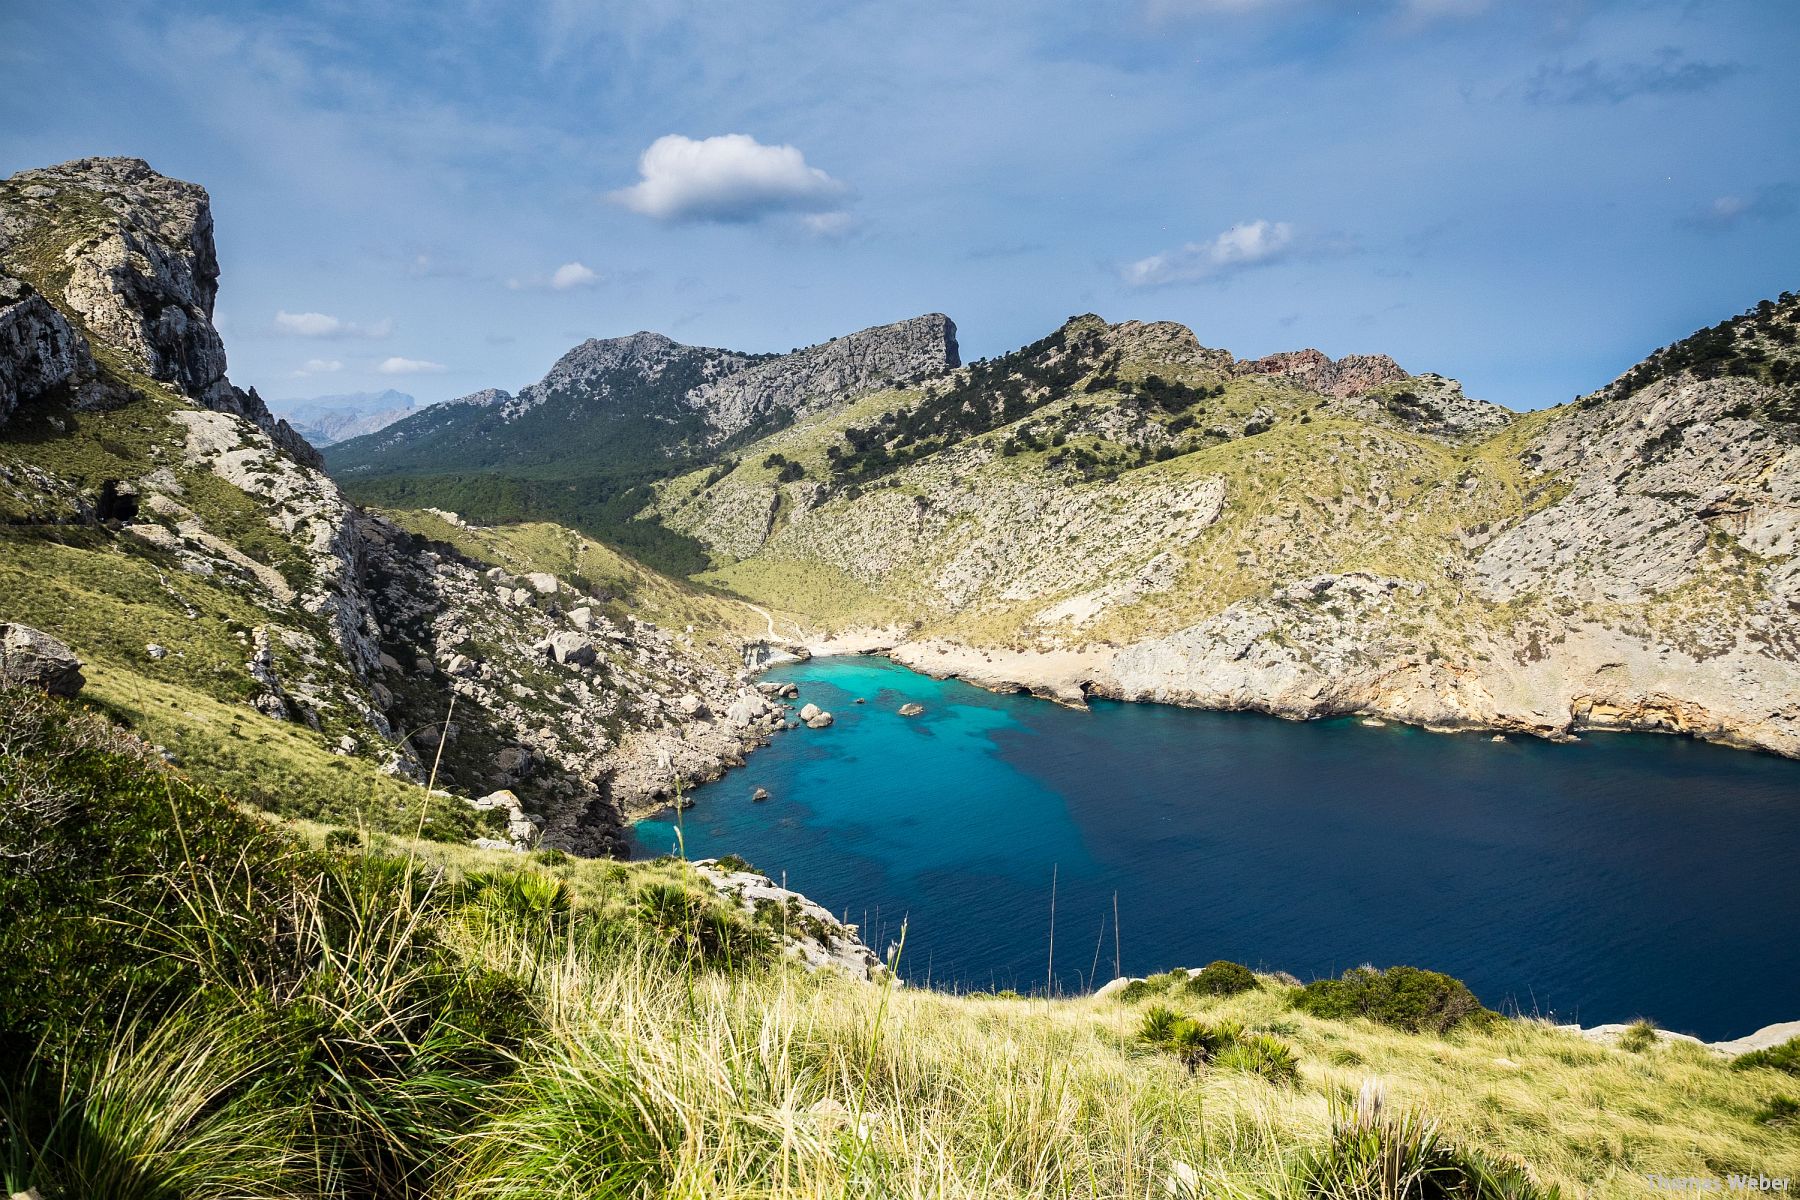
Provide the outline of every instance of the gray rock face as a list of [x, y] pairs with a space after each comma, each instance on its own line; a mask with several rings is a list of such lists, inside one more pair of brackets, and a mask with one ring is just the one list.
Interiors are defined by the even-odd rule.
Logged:
[[622, 376], [636, 381], [655, 381], [675, 365], [694, 366], [707, 378], [722, 376], [741, 370], [751, 359], [747, 356], [717, 349], [682, 345], [659, 333], [644, 331], [627, 336], [607, 339], [589, 339], [564, 354], [541, 380], [524, 388], [514, 398], [486, 400], [488, 406], [497, 406], [503, 419], [513, 421], [558, 396], [582, 396], [589, 404], [604, 404], [612, 398], [615, 385]]
[[78, 404], [91, 401], [97, 391], [97, 370], [85, 340], [63, 317], [24, 281], [0, 274], [0, 425], [21, 406], [61, 390], [70, 394]]
[[897, 381], [909, 380], [961, 365], [954, 323], [944, 314], [929, 314], [892, 324], [874, 327], [740, 370], [690, 393], [688, 403], [703, 411], [710, 425], [724, 438], [740, 432], [781, 409], [804, 417], [821, 403], [839, 404], [851, 396]]
[[68, 646], [55, 638], [31, 627], [17, 624], [0, 624], [0, 684], [12, 686], [35, 686], [55, 696], [74, 697], [84, 685], [80, 661]]
[[20, 173], [7, 180], [0, 207], [0, 259], [13, 261], [16, 251], [30, 246], [40, 253], [53, 252], [67, 276], [55, 301], [78, 319], [89, 335], [112, 348], [151, 378], [169, 383], [201, 406], [251, 419], [293, 456], [317, 466], [317, 453], [285, 422], [273, 418], [257, 394], [234, 388], [227, 378], [224, 345], [211, 320], [219, 275], [209, 198], [204, 188], [160, 175], [138, 158], [92, 158]]
[[1236, 364], [1234, 373], [1285, 376], [1306, 389], [1330, 396], [1343, 398], [1370, 390], [1380, 385], [1405, 380], [1409, 376], [1394, 360], [1384, 355], [1351, 355], [1334, 361], [1317, 349], [1283, 352]]

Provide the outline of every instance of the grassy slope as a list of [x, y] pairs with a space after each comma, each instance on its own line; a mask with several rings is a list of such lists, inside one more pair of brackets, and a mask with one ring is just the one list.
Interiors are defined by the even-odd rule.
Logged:
[[[22, 1060], [0, 1067], [0, 1167], [10, 1188], [49, 1184], [44, 1193], [150, 1197], [165, 1173], [192, 1197], [338, 1194], [318, 1155], [349, 1165], [343, 1188], [374, 1178], [382, 1195], [465, 1197], [1153, 1196], [1191, 1166], [1195, 1185], [1173, 1195], [1301, 1196], [1288, 1179], [1367, 1078], [1383, 1080], [1391, 1107], [1428, 1114], [1454, 1143], [1528, 1165], [1539, 1180], [1597, 1197], [1654, 1195], [1644, 1175], [1800, 1174], [1800, 1145], [1790, 1128], [1759, 1119], [1800, 1082], [1773, 1068], [1738, 1070], [1699, 1048], [1669, 1043], [1638, 1052], [1599, 1046], [1536, 1022], [1505, 1021], [1440, 1037], [1311, 1016], [1292, 1008], [1293, 988], [1266, 977], [1255, 992], [1212, 1000], [1174, 992], [1136, 1000], [954, 995], [807, 976], [772, 963], [739, 933], [742, 954], [670, 955], [717, 917], [682, 864], [580, 861], [376, 839], [366, 867], [359, 853], [288, 860], [219, 824], [227, 819], [172, 781], [187, 826], [182, 844], [156, 834], [161, 791], [156, 764], [114, 760], [70, 777], [127, 796], [141, 811], [121, 828], [152, 839], [142, 851], [110, 844], [113, 855], [181, 856], [180, 844], [245, 845], [251, 867], [269, 858], [254, 908], [213, 884], [243, 877], [228, 852], [170, 872], [160, 928], [107, 943], [121, 962], [206, 930], [241, 949], [169, 965], [190, 999], [159, 995], [122, 1029], [111, 1012], [82, 1014], [60, 991], [14, 990], [22, 1005], [3, 1014], [12, 1029], [43, 999], [80, 1025], [57, 1027], [31, 1079]], [[1283, 1086], [1218, 1066], [1192, 1073], [1135, 1037], [1152, 1002], [1275, 1036], [1299, 1054], [1299, 1080]], [[19, 1105], [45, 1087], [84, 1106], [85, 1120], [52, 1130]], [[136, 913], [156, 903], [158, 878], [131, 878]], [[0, 724], [18, 744], [19, 711], [0, 693]], [[120, 1164], [105, 1187], [53, 1189]], [[0, 774], [9, 790], [36, 767], [16, 758]], [[60, 970], [52, 944], [34, 950], [34, 970]], [[38, 937], [10, 908], [0, 934]], [[99, 1061], [65, 1047], [95, 1041], [112, 1049]], [[286, 911], [318, 912], [325, 925], [286, 922]], [[78, 887], [73, 903], [107, 905]]]

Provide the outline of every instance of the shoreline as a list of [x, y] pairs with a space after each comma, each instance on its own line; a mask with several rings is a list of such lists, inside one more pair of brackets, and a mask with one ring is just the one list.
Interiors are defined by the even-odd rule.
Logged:
[[1525, 735], [1555, 743], [1573, 743], [1590, 733], [1634, 733], [1684, 736], [1738, 750], [1800, 761], [1800, 746], [1790, 748], [1743, 736], [1704, 710], [1699, 704], [1660, 694], [1625, 704], [1584, 694], [1569, 703], [1566, 717], [1559, 719], [1547, 711], [1474, 713], [1439, 692], [1420, 697], [1430, 705], [1410, 702], [1419, 688], [1348, 685], [1335, 692], [1321, 686], [1289, 702], [1240, 685], [1203, 692], [1158, 685], [1120, 670], [1119, 660], [1130, 648], [1113, 647], [1047, 651], [982, 649], [939, 638], [913, 640], [894, 629], [857, 629], [810, 639], [801, 644], [809, 658], [842, 655], [879, 656], [936, 679], [953, 678], [999, 694], [1027, 694], [1073, 709], [1086, 710], [1090, 698], [1222, 712], [1255, 712], [1285, 720], [1306, 721], [1337, 717], [1373, 719], [1405, 725], [1435, 734]]

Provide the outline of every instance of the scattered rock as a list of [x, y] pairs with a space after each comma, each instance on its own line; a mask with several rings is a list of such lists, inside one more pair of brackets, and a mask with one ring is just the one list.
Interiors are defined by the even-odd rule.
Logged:
[[706, 717], [711, 715], [709, 708], [699, 696], [692, 693], [682, 694], [677, 703], [677, 707], [685, 714], [691, 717]]
[[761, 787], [757, 787], [752, 794], [751, 798], [753, 802], [762, 802], [770, 799], [770, 794], [766, 788]]
[[552, 574], [540, 572], [526, 574], [525, 580], [539, 595], [555, 595], [559, 589], [558, 579]]
[[591, 631], [595, 626], [594, 614], [590, 606], [582, 606], [570, 610], [566, 615], [573, 626], [583, 631]]
[[821, 729], [831, 726], [834, 722], [833, 714], [828, 711], [821, 710], [805, 722], [810, 729]]
[[803, 722], [809, 722], [819, 715], [822, 711], [817, 705], [809, 702], [800, 709], [798, 713], [799, 719]]
[[167, 649], [158, 643], [148, 643], [145, 648], [145, 652], [147, 657], [154, 661], [159, 661], [163, 659], [167, 656]]
[[925, 710], [923, 705], [915, 702], [909, 702], [902, 705], [898, 711], [899, 715], [906, 717], [921, 715]]

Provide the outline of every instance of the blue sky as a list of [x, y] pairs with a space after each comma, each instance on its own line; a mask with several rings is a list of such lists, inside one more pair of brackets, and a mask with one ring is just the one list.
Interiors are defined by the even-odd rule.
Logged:
[[1408, 369], [1457, 375], [1471, 393], [1521, 408], [1557, 403], [1606, 381], [1654, 347], [1800, 283], [1800, 10], [1787, 0], [1608, 3], [1603, 0], [1013, 0], [1008, 4], [567, 0], [5, 1], [0, 10], [0, 172], [95, 154], [134, 154], [212, 191], [223, 272], [219, 311], [235, 380], [276, 398], [397, 386], [427, 401], [533, 381], [576, 340], [651, 328], [697, 343], [776, 351], [929, 310], [952, 315], [971, 359], [1024, 344], [1076, 312], [1187, 323], [1205, 343], [1248, 355], [1312, 345], [1331, 353], [1390, 352]]

